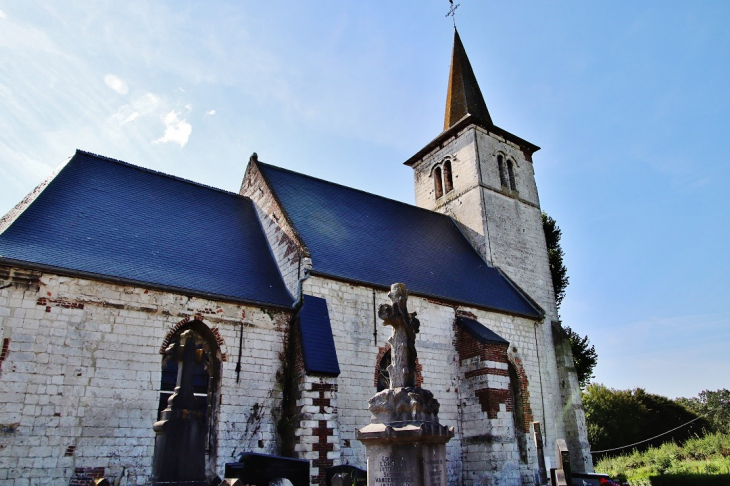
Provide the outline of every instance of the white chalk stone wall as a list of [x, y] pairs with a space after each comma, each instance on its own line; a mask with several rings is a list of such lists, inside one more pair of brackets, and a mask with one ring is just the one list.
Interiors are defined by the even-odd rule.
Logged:
[[[414, 172], [415, 200], [417, 206], [444, 213], [452, 217], [463, 225], [462, 230], [471, 243], [490, 262], [491, 255], [483, 206], [479, 189], [480, 185], [480, 174], [478, 170], [477, 157], [476, 133], [474, 127], [468, 127], [442, 144], [441, 148], [432, 152], [413, 165]], [[453, 191], [443, 193], [442, 197], [436, 199], [435, 184], [435, 167], [442, 167], [446, 160], [450, 161], [452, 169]]]
[[[537, 465], [532, 436], [525, 433], [528, 463], [521, 462], [512, 413], [503, 407], [493, 420], [482, 410], [475, 392], [483, 382], [466, 380], [464, 374], [471, 369], [460, 361], [456, 350], [454, 324], [457, 311], [470, 313], [480, 322], [510, 342], [508, 353], [510, 359], [518, 361], [526, 374], [530, 408], [534, 419], [549, 424], [558, 415], [555, 410], [548, 408], [544, 415], [540, 385], [540, 369], [546, 366], [542, 348], [539, 362], [537, 348], [546, 345], [538, 339], [536, 343], [534, 321], [472, 308], [458, 307], [410, 295], [409, 310], [417, 312], [421, 325], [416, 341], [424, 388], [431, 390], [441, 405], [439, 416], [442, 424], [455, 427], [456, 435], [447, 445], [448, 471], [449, 484], [521, 484], [525, 478], [533, 479]], [[341, 372], [338, 378], [336, 417], [340, 444], [339, 453], [332, 456], [336, 461], [366, 468], [365, 447], [354, 438], [354, 430], [370, 423], [367, 400], [376, 393], [375, 377], [378, 354], [391, 332], [376, 316], [378, 305], [390, 302], [386, 290], [372, 288], [330, 280], [320, 277], [312, 277], [304, 283], [305, 293], [327, 299], [328, 306]], [[508, 389], [508, 378], [496, 375], [491, 386]], [[495, 441], [478, 441], [488, 435], [496, 437]], [[465, 439], [479, 447], [464, 447]], [[555, 440], [552, 432], [548, 440]], [[551, 394], [559, 390], [546, 390]]]
[[[251, 307], [71, 277], [36, 273], [34, 283], [19, 269], [0, 268], [0, 332], [5, 346], [0, 363], [0, 483], [9, 485], [74, 484], [85, 474], [107, 477], [121, 484], [145, 484], [150, 475], [154, 443], [153, 423], [157, 420], [161, 366], [160, 348], [170, 331], [186, 321], [198, 320], [213, 330], [225, 359], [221, 364], [217, 426], [218, 446], [208, 472], [221, 475], [224, 463], [243, 450], [277, 453], [276, 422], [280, 415], [281, 391], [277, 377], [282, 368], [282, 359], [288, 328], [288, 314]], [[240, 382], [235, 373], [241, 331], [243, 336]]]
[[[390, 335], [390, 328], [383, 326], [381, 319], [375, 319], [378, 305], [390, 302], [386, 291], [377, 289], [373, 301], [373, 289], [317, 277], [313, 277], [305, 281], [305, 293], [326, 298], [341, 372], [338, 378], [337, 416], [342, 464], [350, 464], [364, 469], [366, 465], [365, 449], [363, 445], [355, 439], [354, 430], [370, 423], [370, 414], [367, 408], [367, 402], [376, 392], [375, 376], [379, 351]], [[418, 360], [422, 367], [423, 387], [432, 391], [441, 404], [440, 418], [442, 424], [457, 427], [457, 384], [452, 330], [454, 315], [453, 309], [411, 296], [409, 300], [409, 310], [418, 312], [421, 328], [417, 338]], [[449, 477], [457, 479], [460, 475], [459, 438], [455, 437], [447, 446], [447, 456], [449, 460]], [[377, 329], [377, 338], [373, 335]]]
[[567, 334], [557, 324], [552, 327], [553, 338], [556, 344], [556, 359], [565, 365], [558, 367], [558, 375], [561, 385], [561, 408], [565, 414], [569, 414], [573, 417], [572, 421], [566, 423], [565, 435], [571, 456], [571, 464], [576, 464], [583, 467], [588, 471], [593, 471], [593, 462], [589, 444], [587, 440], [587, 427], [585, 413], [580, 398], [580, 389], [575, 368], [570, 344]]

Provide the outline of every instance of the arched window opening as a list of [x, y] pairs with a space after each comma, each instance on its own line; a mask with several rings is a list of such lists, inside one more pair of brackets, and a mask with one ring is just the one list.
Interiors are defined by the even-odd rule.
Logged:
[[[183, 363], [183, 367], [188, 366], [193, 366], [193, 374], [192, 385], [196, 408], [195, 413], [202, 415], [204, 424], [205, 456], [206, 474], [211, 477], [215, 476], [216, 467], [217, 413], [221, 352], [214, 335], [206, 325], [198, 321], [193, 321], [178, 330], [169, 340], [168, 350], [174, 350], [179, 344], [183, 333], [189, 330], [193, 333], [192, 339], [188, 339], [188, 343], [193, 343], [195, 347], [195, 359], [193, 363]], [[158, 420], [162, 419], [162, 413], [168, 406], [169, 400], [175, 392], [177, 384], [180, 367], [175, 351], [168, 353], [163, 357], [158, 407]]]
[[453, 190], [453, 185], [451, 165], [451, 160], [446, 160], [443, 165], [443, 174], [444, 178], [445, 192], [448, 193]]
[[435, 196], [437, 200], [443, 196], [443, 191], [442, 172], [440, 167], [436, 167], [433, 171], [434, 182], [435, 186]]
[[498, 155], [497, 158], [500, 181], [501, 186], [506, 189], [508, 185], [505, 169], [504, 165], [504, 161], [502, 155]]
[[390, 388], [390, 377], [388, 367], [391, 363], [391, 351], [389, 348], [383, 355], [378, 365], [377, 390], [379, 392], [386, 389]]
[[510, 160], [508, 160], [507, 163], [509, 178], [509, 182], [510, 186], [509, 186], [512, 191], [516, 191], [516, 184], [514, 170], [513, 162]]
[[527, 438], [524, 429], [525, 416], [524, 409], [522, 389], [517, 371], [512, 363], [509, 363], [508, 368], [509, 368], [510, 388], [511, 396], [513, 404], [513, 421], [515, 437], [518, 447], [521, 461], [527, 464]]

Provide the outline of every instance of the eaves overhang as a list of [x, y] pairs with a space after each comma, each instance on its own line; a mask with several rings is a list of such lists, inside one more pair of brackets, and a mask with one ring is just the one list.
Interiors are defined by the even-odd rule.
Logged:
[[[535, 321], [542, 321], [544, 318], [544, 312], [540, 307], [535, 304], [533, 300], [528, 298], [528, 301], [534, 309], [535, 313], [531, 314], [488, 306], [478, 303], [453, 298], [445, 296], [422, 292], [408, 288], [409, 295], [440, 302], [452, 306], [465, 306], [487, 311], [508, 315], [520, 317]], [[317, 276], [331, 279], [343, 282], [386, 291], [390, 291], [390, 285], [386, 284], [371, 282], [320, 271], [313, 268], [309, 273], [313, 276]], [[508, 279], [509, 283], [524, 296], [527, 296], [515, 284]]]
[[142, 288], [196, 297], [223, 302], [278, 309], [293, 312], [291, 304], [280, 304], [211, 293], [180, 287], [153, 283], [137, 280], [94, 273], [42, 264], [11, 259], [0, 257], [0, 263], [8, 266], [25, 268], [63, 276], [82, 278], [123, 285], [129, 285]]
[[472, 125], [478, 126], [488, 132], [493, 133], [517, 145], [530, 156], [541, 148], [495, 125], [486, 123], [473, 115], [467, 114], [452, 126], [448, 129], [444, 131], [430, 142], [421, 150], [404, 162], [403, 164], [411, 167], [418, 161], [422, 159], [430, 153], [442, 147], [448, 139], [455, 137], [464, 129]]

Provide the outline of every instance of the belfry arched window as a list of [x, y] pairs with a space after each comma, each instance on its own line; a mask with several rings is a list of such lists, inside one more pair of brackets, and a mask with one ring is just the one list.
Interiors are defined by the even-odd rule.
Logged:
[[436, 199], [442, 198], [443, 194], [443, 190], [442, 171], [440, 167], [436, 167], [433, 171], [435, 194]]
[[514, 170], [514, 166], [513, 161], [508, 159], [507, 162], [508, 173], [509, 179], [509, 186], [512, 191], [516, 191], [517, 187], [516, 188], [516, 183]]
[[497, 160], [500, 183], [503, 188], [508, 188], [508, 182], [505, 169], [504, 159], [502, 155], [498, 155]]
[[450, 193], [453, 189], [452, 169], [450, 160], [446, 160], [443, 164], [443, 169], [444, 185], [445, 193]]

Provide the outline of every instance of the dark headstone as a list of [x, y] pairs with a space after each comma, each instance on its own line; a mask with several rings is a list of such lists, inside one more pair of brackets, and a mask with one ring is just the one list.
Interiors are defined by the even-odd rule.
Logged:
[[366, 471], [351, 465], [341, 465], [327, 468], [326, 471], [326, 476], [327, 486], [365, 486], [367, 483], [367, 473]]
[[557, 451], [557, 469], [563, 472], [567, 484], [572, 484], [572, 473], [570, 459], [570, 455], [565, 439], [559, 439], [556, 441]]
[[207, 485], [205, 474], [205, 437], [206, 431], [205, 416], [199, 409], [193, 390], [194, 365], [200, 354], [196, 352], [195, 335], [191, 329], [180, 334], [180, 343], [176, 343], [167, 350], [178, 363], [179, 369], [177, 383], [173, 395], [169, 398], [167, 408], [161, 413], [161, 420], [155, 423], [153, 428], [156, 433], [155, 452], [153, 460], [152, 484], [163, 485], [185, 484], [190, 486]]
[[533, 422], [534, 434], [534, 440], [537, 451], [538, 461], [538, 480], [540, 485], [545, 485], [547, 482], [547, 472], [545, 467], [544, 450], [541, 428], [540, 422], [537, 421]]
[[563, 470], [559, 469], [551, 468], [550, 472], [551, 476], [551, 482], [552, 486], [569, 486], [569, 484], [566, 480]]
[[243, 484], [262, 486], [268, 486], [269, 482], [276, 479], [288, 479], [295, 486], [309, 486], [309, 461], [255, 453], [242, 453], [236, 463], [226, 463], [225, 468], [225, 479], [241, 479]]

